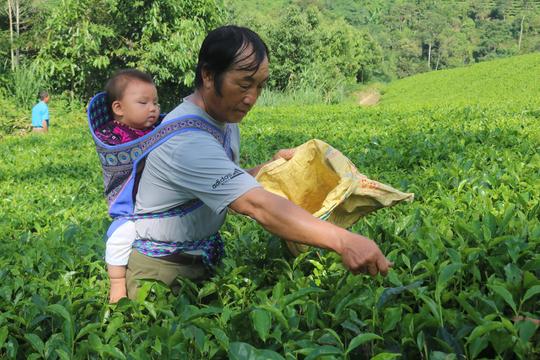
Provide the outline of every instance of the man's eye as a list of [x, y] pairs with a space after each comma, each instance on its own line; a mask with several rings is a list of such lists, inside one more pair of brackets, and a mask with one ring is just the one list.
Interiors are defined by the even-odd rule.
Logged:
[[240, 87], [244, 90], [248, 90], [250, 86], [249, 85], [241, 84], [240, 83]]

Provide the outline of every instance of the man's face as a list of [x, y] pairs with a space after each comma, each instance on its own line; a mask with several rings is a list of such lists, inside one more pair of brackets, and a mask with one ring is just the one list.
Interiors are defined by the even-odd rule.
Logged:
[[119, 121], [135, 129], [143, 129], [151, 126], [155, 124], [159, 116], [159, 107], [156, 87], [152, 84], [136, 79], [131, 79], [127, 85], [121, 99], [113, 102], [112, 109]]
[[47, 96], [43, 99], [43, 102], [47, 104], [49, 102], [50, 98], [51, 97]]
[[[252, 62], [254, 55], [252, 56], [244, 60], [223, 74], [221, 85], [221, 96], [216, 93], [214, 86], [214, 80], [211, 75], [207, 75], [204, 80], [205, 92], [204, 96], [206, 109], [209, 115], [220, 122], [237, 123], [242, 120], [255, 104], [269, 76], [269, 63], [267, 58], [264, 59], [255, 73], [253, 71], [237, 70]], [[245, 56], [244, 53], [250, 54], [252, 49], [248, 48], [238, 56], [241, 58]]]

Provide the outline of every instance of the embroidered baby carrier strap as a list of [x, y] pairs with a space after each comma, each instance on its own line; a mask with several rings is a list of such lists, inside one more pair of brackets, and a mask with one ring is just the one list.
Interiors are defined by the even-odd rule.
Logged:
[[[185, 115], [160, 124], [148, 134], [127, 143], [116, 145], [107, 145], [95, 136], [95, 129], [111, 120], [106, 93], [102, 92], [98, 94], [90, 101], [87, 112], [90, 129], [102, 167], [105, 192], [109, 207], [109, 214], [114, 219], [122, 218], [123, 222], [128, 220], [144, 218], [160, 218], [172, 216], [182, 216], [203, 205], [200, 200], [194, 200], [165, 212], [139, 215], [133, 214], [135, 197], [137, 188], [136, 183], [144, 165], [144, 160], [150, 152], [173, 136], [184, 132], [195, 131], [204, 131], [210, 134], [223, 145], [228, 155], [231, 160], [233, 155], [230, 145], [231, 130], [229, 126], [223, 131], [198, 115]], [[113, 222], [109, 231], [110, 234], [121, 224]]]
[[201, 251], [201, 256], [204, 264], [210, 269], [216, 266], [224, 255], [224, 244], [219, 232], [203, 239], [196, 241], [172, 242], [163, 242], [144, 239], [138, 239], [133, 242], [133, 247], [141, 253], [148, 256], [155, 257], [159, 257], [183, 253], [196, 250]]

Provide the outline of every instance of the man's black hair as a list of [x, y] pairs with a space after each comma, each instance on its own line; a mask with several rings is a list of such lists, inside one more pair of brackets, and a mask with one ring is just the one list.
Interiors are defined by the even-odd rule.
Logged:
[[[269, 52], [267, 46], [258, 34], [247, 28], [231, 25], [227, 25], [215, 29], [208, 33], [201, 46], [196, 70], [195, 83], [196, 88], [200, 88], [203, 84], [202, 71], [205, 69], [213, 74], [214, 80], [214, 87], [217, 94], [221, 96], [221, 90], [223, 75], [234, 66], [253, 56], [252, 61], [236, 69], [255, 73], [259, 68], [260, 64], [264, 61], [265, 57], [269, 59]], [[244, 56], [239, 56], [247, 47], [251, 50]]]
[[107, 94], [108, 106], [110, 110], [112, 105], [114, 101], [122, 99], [126, 88], [128, 84], [131, 80], [138, 80], [154, 85], [154, 81], [150, 75], [146, 73], [136, 69], [124, 69], [116, 72], [108, 81], [105, 87], [105, 91]]

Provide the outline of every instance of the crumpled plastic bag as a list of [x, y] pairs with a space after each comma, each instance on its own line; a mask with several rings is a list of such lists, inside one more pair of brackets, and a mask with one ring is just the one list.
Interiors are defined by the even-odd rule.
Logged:
[[[294, 157], [288, 161], [280, 158], [262, 167], [255, 179], [267, 190], [287, 199], [311, 213], [315, 216], [344, 228], [350, 227], [362, 217], [369, 213], [384, 207], [390, 207], [402, 201], [413, 201], [414, 193], [404, 193], [388, 185], [369, 179], [358, 171], [353, 163], [339, 151], [321, 140], [313, 139], [297, 147]], [[297, 256], [301, 253], [309, 250], [309, 246], [287, 241], [286, 244], [293, 255]]]

